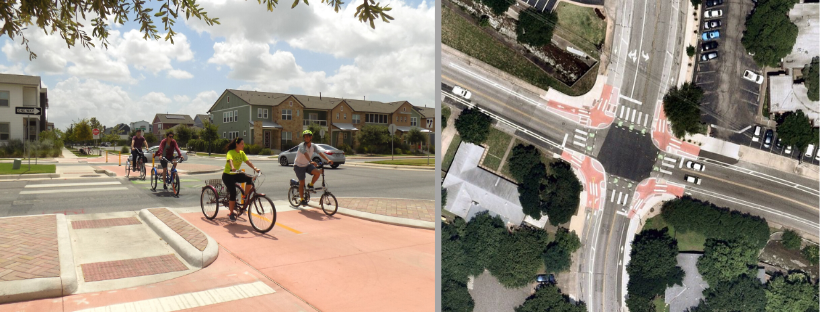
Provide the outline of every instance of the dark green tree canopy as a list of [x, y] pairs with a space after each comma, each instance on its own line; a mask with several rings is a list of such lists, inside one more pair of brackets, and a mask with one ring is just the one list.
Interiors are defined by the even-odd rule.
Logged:
[[509, 288], [515, 288], [527, 285], [534, 280], [534, 278], [541, 265], [542, 261], [541, 257], [545, 250], [547, 244], [548, 236], [544, 230], [527, 227], [522, 227], [510, 234], [505, 235], [497, 252], [495, 257], [491, 262], [489, 268], [490, 272], [497, 278], [502, 285]]
[[522, 181], [526, 175], [531, 174], [531, 168], [541, 162], [541, 153], [534, 145], [530, 145], [519, 144], [512, 148], [510, 159], [510, 170], [512, 178], [518, 181]]
[[754, 276], [757, 260], [758, 249], [747, 244], [734, 241], [723, 241], [710, 238], [706, 240], [704, 247], [704, 254], [699, 259], [697, 263], [698, 271], [709, 285], [715, 285], [720, 282], [729, 281], [743, 274]]
[[517, 41], [535, 47], [540, 47], [550, 43], [554, 28], [557, 23], [557, 15], [549, 12], [542, 13], [532, 7], [520, 12], [518, 22], [516, 26]]
[[803, 312], [818, 309], [818, 290], [817, 286], [812, 284], [809, 277], [804, 273], [798, 272], [794, 272], [786, 276], [781, 274], [777, 275], [770, 279], [765, 290], [767, 302], [766, 307], [766, 312]]
[[816, 101], [820, 100], [820, 57], [815, 56], [810, 63], [805, 66], [802, 70], [803, 80], [804, 78], [804, 83], [808, 90], [807, 97], [808, 95], [809, 100]]
[[820, 257], [819, 252], [820, 252], [820, 248], [816, 245], [811, 244], [804, 247], [801, 251], [802, 255], [813, 265], [817, 265]]
[[659, 230], [643, 230], [636, 236], [632, 243], [631, 258], [626, 268], [629, 275], [629, 280], [627, 286], [629, 297], [626, 301], [629, 311], [654, 311], [650, 305], [652, 300], [655, 296], [662, 295], [667, 287], [676, 284], [681, 284], [685, 273], [677, 264], [678, 249], [676, 240], [669, 235], [666, 228]]
[[442, 306], [442, 311], [451, 312], [472, 312], [474, 308], [474, 301], [469, 293], [466, 285], [454, 280], [442, 278], [442, 294], [441, 292], [442, 300], [441, 304]]
[[570, 232], [565, 228], [559, 227], [555, 235], [555, 239], [548, 245], [547, 250], [543, 256], [545, 265], [547, 272], [554, 273], [566, 271], [570, 269], [571, 263], [571, 254], [581, 247], [581, 243], [575, 232]]
[[786, 248], [794, 250], [800, 249], [802, 242], [801, 236], [792, 230], [788, 229], [784, 231], [782, 238], [782, 243]]
[[767, 299], [764, 291], [764, 287], [758, 279], [745, 275], [733, 280], [721, 282], [704, 290], [703, 293], [704, 298], [693, 312], [736, 312], [759, 311], [765, 311]]
[[498, 216], [492, 217], [487, 210], [473, 217], [467, 225], [465, 232], [464, 245], [468, 259], [473, 262], [471, 266], [471, 274], [476, 276], [481, 274], [485, 268], [489, 267], [490, 263], [494, 258], [507, 232], [504, 222]]
[[489, 116], [483, 113], [476, 108], [468, 108], [463, 110], [455, 122], [456, 129], [461, 137], [462, 141], [479, 145], [483, 143], [488, 137], [491, 125], [491, 120]]
[[743, 35], [741, 42], [748, 52], [754, 53], [753, 59], [761, 67], [767, 66], [776, 67], [782, 58], [791, 53], [798, 34], [798, 27], [792, 23], [787, 14], [798, 0], [759, 0], [751, 15], [746, 19], [746, 30]]
[[527, 298], [527, 300], [520, 306], [515, 308], [515, 312], [540, 312], [544, 311], [565, 312], [587, 312], [586, 305], [582, 302], [576, 305], [571, 303], [569, 297], [561, 293], [560, 289], [552, 285], [537, 287], [535, 294]]
[[371, 124], [363, 126], [357, 133], [357, 138], [360, 143], [371, 147], [378, 146], [390, 142], [390, 134], [387, 126], [379, 125], [373, 125]]
[[703, 90], [696, 85], [686, 82], [680, 88], [673, 86], [663, 98], [663, 107], [666, 116], [671, 123], [672, 133], [679, 138], [683, 138], [687, 133], [691, 134], [703, 132], [703, 126], [700, 120], [700, 105], [703, 95]]
[[583, 189], [583, 187], [571, 169], [571, 165], [562, 160], [550, 163], [550, 168], [551, 174], [547, 176], [544, 182], [544, 189], [541, 194], [541, 211], [545, 213], [549, 218], [550, 224], [555, 225], [562, 224], [570, 221], [571, 217], [576, 214], [580, 201], [580, 194]]
[[[93, 47], [92, 37], [99, 40], [106, 49], [108, 47], [109, 25], [105, 21], [110, 20], [121, 26], [131, 19], [140, 24], [140, 31], [144, 34], [143, 39], [161, 39], [153, 18], [159, 17], [166, 33], [164, 40], [169, 41], [173, 44], [173, 38], [176, 34], [173, 29], [174, 24], [182, 13], [186, 20], [195, 17], [204, 21], [209, 27], [219, 23], [218, 18], [210, 18], [195, 0], [177, 1], [158, 1], [162, 4], [155, 14], [153, 8], [146, 5], [146, 1], [128, 0], [98, 1], [80, 0], [68, 0], [64, 1], [21, 1], [19, 6], [16, 1], [6, 2], [0, 8], [0, 18], [4, 23], [0, 35], [8, 35], [12, 40], [19, 35], [30, 54], [30, 59], [36, 58], [36, 54], [30, 50], [23, 30], [30, 26], [35, 26], [50, 35], [59, 34], [70, 48], [78, 42], [85, 48]], [[368, 23], [375, 29], [374, 21], [378, 18], [387, 23], [394, 18], [386, 13], [393, 9], [388, 6], [383, 6], [373, 0], [364, 0], [354, 15], [359, 21]], [[343, 0], [322, 0], [321, 2], [333, 7], [336, 12], [340, 11]], [[272, 11], [278, 4], [278, 0], [257, 0], [260, 4], [264, 3], [268, 11]], [[85, 19], [90, 16], [90, 25], [93, 29], [91, 36], [85, 31], [80, 19]], [[300, 0], [295, 0], [290, 8], [297, 6]], [[301, 0], [307, 6], [309, 0]]]
[[687, 232], [692, 231], [703, 234], [708, 238], [714, 238], [726, 241], [733, 240], [746, 243], [758, 249], [762, 249], [765, 245], [769, 238], [769, 229], [766, 220], [759, 217], [730, 210], [726, 208], [720, 208], [712, 204], [684, 196], [685, 197], [664, 203], [661, 214], [666, 222], [671, 225], [679, 232]]
[[501, 15], [506, 12], [513, 3], [515, 3], [514, 1], [502, 0], [481, 0], [481, 2], [489, 7], [495, 15]]
[[804, 151], [808, 145], [813, 142], [818, 142], [818, 130], [812, 127], [808, 116], [801, 110], [787, 113], [782, 116], [777, 128], [777, 136], [782, 139], [783, 144], [789, 146], [793, 146], [800, 151]]

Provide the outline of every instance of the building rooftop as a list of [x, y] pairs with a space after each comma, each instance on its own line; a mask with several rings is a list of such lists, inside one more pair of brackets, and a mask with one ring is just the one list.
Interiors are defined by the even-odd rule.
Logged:
[[0, 74], [0, 83], [9, 84], [18, 84], [39, 86], [41, 84], [41, 80], [39, 76], [18, 75], [10, 74]]
[[182, 114], [156, 114], [156, 118], [159, 122], [164, 123], [170, 123], [189, 124], [193, 124], [194, 122], [191, 116]]
[[388, 113], [395, 112], [404, 101], [388, 103], [373, 101], [369, 101], [337, 98], [333, 97], [300, 95], [270, 92], [265, 92], [229, 89], [228, 91], [237, 96], [246, 102], [252, 105], [264, 105], [275, 106], [280, 104], [289, 97], [292, 96], [299, 102], [309, 109], [314, 109], [329, 110], [337, 106], [340, 102], [345, 101], [353, 110], [361, 112]]
[[784, 67], [788, 68], [801, 67], [810, 62], [812, 57], [820, 55], [820, 26], [820, 3], [798, 3], [790, 10], [789, 15], [791, 20], [798, 28], [798, 35], [792, 51], [789, 55], [784, 58]]
[[807, 96], [808, 90], [804, 84], [794, 84], [792, 75], [781, 75], [777, 76], [770, 76], [768, 81], [770, 96], [770, 112], [783, 112], [801, 110], [807, 115], [812, 122], [814, 126], [820, 126], [820, 101], [810, 101]]

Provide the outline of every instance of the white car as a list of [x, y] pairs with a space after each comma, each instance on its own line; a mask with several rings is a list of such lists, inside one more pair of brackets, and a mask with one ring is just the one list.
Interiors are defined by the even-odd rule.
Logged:
[[705, 170], [705, 166], [704, 165], [700, 163], [694, 162], [690, 160], [686, 162], [686, 167], [696, 171], [703, 171]]
[[792, 151], [792, 146], [786, 146], [785, 150], [784, 151], [785, 154], [790, 155], [791, 155]]
[[694, 176], [686, 175], [685, 174], [685, 179], [687, 182], [695, 184], [700, 185], [702, 180], [699, 178]]
[[758, 84], [762, 84], [764, 77], [761, 75], [753, 72], [749, 70], [746, 70], [743, 75], [743, 78], [750, 81], [754, 82]]
[[711, 10], [708, 10], [704, 12], [703, 16], [705, 19], [710, 18], [719, 18], [723, 16], [723, 12], [722, 9], [715, 9]]
[[453, 91], [453, 93], [462, 97], [465, 99], [469, 100], [471, 96], [471, 92], [468, 91], [458, 86], [454, 86]]

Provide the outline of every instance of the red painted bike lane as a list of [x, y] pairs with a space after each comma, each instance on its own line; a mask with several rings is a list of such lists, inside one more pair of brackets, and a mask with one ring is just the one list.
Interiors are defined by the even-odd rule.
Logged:
[[678, 197], [682, 197], [684, 193], [684, 186], [668, 182], [665, 180], [659, 180], [656, 178], [648, 178], [639, 183], [633, 196], [634, 200], [627, 217], [631, 218], [640, 212], [645, 208], [644, 205], [651, 199], [669, 194]]
[[600, 95], [594, 102], [591, 109], [581, 108], [557, 101], [548, 99], [545, 108], [546, 110], [563, 118], [569, 120], [585, 127], [600, 129], [608, 127], [614, 120], [618, 97], [618, 88], [605, 84]]
[[604, 203], [603, 197], [606, 193], [606, 180], [604, 168], [598, 160], [583, 154], [568, 150], [564, 150], [561, 158], [570, 163], [573, 168], [578, 170], [581, 174], [581, 182], [587, 192], [587, 198], [586, 207], [595, 210], [602, 208]]

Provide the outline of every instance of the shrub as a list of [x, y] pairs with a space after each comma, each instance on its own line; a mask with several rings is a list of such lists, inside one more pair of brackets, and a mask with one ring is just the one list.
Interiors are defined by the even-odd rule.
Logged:
[[256, 155], [258, 155], [262, 149], [262, 146], [254, 144], [246, 144], [244, 148], [244, 152], [247, 154]]
[[259, 155], [272, 155], [272, 150], [269, 148], [264, 148], [260, 151]]
[[695, 47], [691, 45], [690, 45], [686, 48], [686, 52], [689, 57], [690, 57], [694, 56], [695, 52]]
[[785, 231], [782, 238], [782, 243], [785, 247], [789, 249], [796, 250], [800, 248], [801, 246], [802, 241], [800, 237], [795, 231], [791, 230], [785, 230]]
[[126, 146], [123, 146], [120, 151], [123, 154], [130, 154], [130, 147]]
[[816, 265], [818, 264], [818, 250], [819, 250], [817, 245], [807, 245], [807, 246], [803, 248], [802, 253], [803, 255], [811, 264]]
[[394, 151], [395, 154], [402, 154], [402, 149], [400, 148], [395, 148]]
[[354, 155], [355, 153], [353, 149], [349, 145], [345, 144], [342, 144], [338, 147], [347, 155]]

